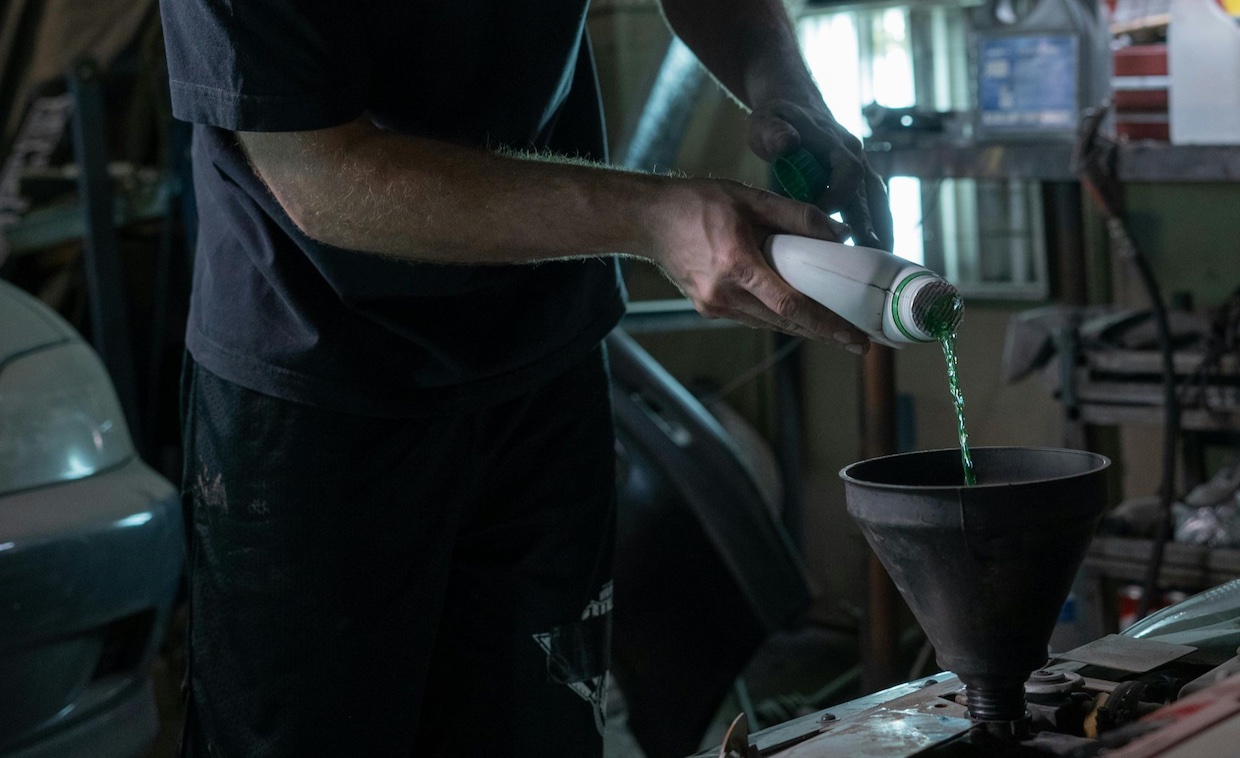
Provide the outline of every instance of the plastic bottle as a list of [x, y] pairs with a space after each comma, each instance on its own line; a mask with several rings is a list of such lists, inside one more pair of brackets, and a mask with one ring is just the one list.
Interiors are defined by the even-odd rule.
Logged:
[[866, 333], [876, 342], [893, 347], [916, 343], [937, 342], [944, 332], [953, 333], [963, 314], [963, 301], [955, 287], [931, 271], [885, 251], [792, 235], [773, 235], [765, 244], [765, 253], [773, 269], [792, 287], [827, 307]]
[[[774, 235], [767, 240], [764, 251], [773, 269], [794, 288], [840, 315], [880, 344], [900, 348], [907, 344], [931, 342], [954, 332], [963, 314], [963, 301], [955, 287], [931, 271], [885, 251], [791, 235]], [[810, 203], [829, 186], [831, 171], [822, 165], [803, 147], [772, 162], [774, 176], [788, 197]]]
[[1172, 0], [1168, 42], [1170, 138], [1173, 144], [1240, 144], [1240, 26], [1213, 0]]

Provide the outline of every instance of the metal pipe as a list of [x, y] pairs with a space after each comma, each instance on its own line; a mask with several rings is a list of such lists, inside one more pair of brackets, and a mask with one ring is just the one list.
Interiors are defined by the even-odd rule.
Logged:
[[638, 170], [665, 173], [674, 169], [679, 151], [693, 114], [698, 97], [704, 88], [705, 75], [691, 50], [678, 37], [673, 37], [637, 123], [627, 145], [617, 152], [622, 156], [621, 165]]
[[[899, 596], [894, 584], [876, 555], [871, 552], [867, 566], [867, 593], [862, 634], [863, 684], [867, 692], [875, 691], [900, 681], [898, 661], [899, 647]], [[861, 367], [862, 410], [861, 427], [862, 458], [867, 459], [895, 453], [897, 449], [895, 363], [894, 350], [875, 344], [862, 360]]]
[[1064, 305], [1088, 305], [1088, 274], [1084, 236], [1084, 226], [1081, 189], [1078, 182], [1048, 182], [1043, 185], [1043, 203], [1049, 206], [1045, 214], [1049, 220], [1048, 239], [1048, 248], [1055, 251], [1056, 287], [1058, 298]]
[[861, 454], [866, 459], [896, 453], [896, 403], [895, 354], [893, 349], [875, 344], [861, 360], [862, 415], [861, 424]]
[[1129, 235], [1121, 218], [1112, 217], [1108, 219], [1108, 226], [1115, 243], [1126, 256], [1132, 260], [1137, 269], [1150, 301], [1158, 336], [1164, 394], [1164, 417], [1162, 447], [1162, 472], [1159, 492], [1160, 498], [1159, 519], [1143, 583], [1144, 587], [1137, 612], [1138, 621], [1148, 615], [1153, 598], [1159, 587], [1159, 581], [1166, 543], [1171, 539], [1172, 504], [1176, 495], [1176, 471], [1177, 445], [1180, 429], [1180, 407], [1174, 365], [1174, 352], [1166, 307], [1156, 278], [1148, 260]]
[[803, 452], [803, 422], [804, 406], [800, 382], [802, 371], [800, 339], [776, 333], [775, 338], [776, 354], [788, 349], [787, 357], [774, 365], [774, 374], [778, 427], [776, 454], [779, 462], [783, 488], [782, 523], [799, 554], [804, 554], [804, 528], [801, 460]]
[[125, 292], [125, 279], [114, 226], [112, 180], [108, 172], [104, 128], [103, 88], [100, 68], [92, 59], [80, 59], [69, 70], [68, 85], [75, 102], [72, 124], [74, 155], [78, 171], [78, 193], [84, 216], [84, 264], [90, 309], [90, 338], [109, 373], [128, 421], [130, 434], [139, 453], [145, 457], [149, 452], [145, 445], [145, 430], [138, 398]]

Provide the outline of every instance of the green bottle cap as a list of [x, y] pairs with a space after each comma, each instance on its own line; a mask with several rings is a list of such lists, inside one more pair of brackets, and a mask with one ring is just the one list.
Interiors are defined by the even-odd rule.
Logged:
[[788, 155], [777, 157], [772, 166], [775, 177], [785, 192], [790, 198], [804, 202], [813, 202], [829, 185], [830, 173], [803, 147]]

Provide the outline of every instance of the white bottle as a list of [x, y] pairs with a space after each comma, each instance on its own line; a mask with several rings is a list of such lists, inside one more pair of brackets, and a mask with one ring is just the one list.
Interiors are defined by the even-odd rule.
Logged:
[[1169, 98], [1170, 137], [1173, 144], [1240, 144], [1240, 28], [1215, 0], [1172, 0], [1168, 42]]
[[825, 306], [868, 334], [875, 342], [897, 348], [912, 343], [937, 342], [933, 321], [945, 322], [953, 333], [963, 313], [963, 303], [956, 288], [933, 272], [890, 253], [875, 249], [790, 235], [773, 235], [765, 245], [766, 256], [773, 269], [792, 287]]

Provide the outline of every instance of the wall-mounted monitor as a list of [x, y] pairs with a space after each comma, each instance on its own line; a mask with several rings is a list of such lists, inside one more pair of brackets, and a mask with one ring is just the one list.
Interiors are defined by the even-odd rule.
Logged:
[[1070, 137], [1075, 133], [1080, 107], [1080, 37], [1074, 34], [1052, 33], [994, 34], [981, 36], [978, 41], [977, 82], [978, 109], [976, 125], [979, 135], [985, 138], [1012, 138], [1016, 139]]

